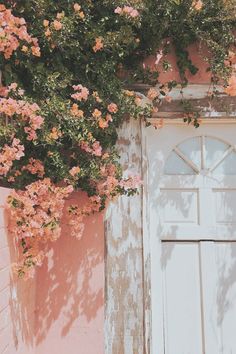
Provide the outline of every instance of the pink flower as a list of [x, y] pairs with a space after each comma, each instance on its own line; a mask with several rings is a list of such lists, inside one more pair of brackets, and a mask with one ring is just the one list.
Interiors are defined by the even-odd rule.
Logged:
[[131, 6], [124, 6], [123, 8], [119, 7], [118, 7], [114, 10], [114, 14], [115, 13], [119, 15], [125, 15], [131, 18], [135, 18], [140, 16], [140, 15], [137, 9], [135, 9]]
[[129, 14], [130, 16], [134, 18], [139, 16], [139, 12], [135, 9], [133, 9]]
[[75, 176], [79, 174], [81, 170], [79, 166], [73, 166], [75, 167], [71, 168], [69, 172], [71, 176], [75, 177]]
[[72, 86], [74, 90], [75, 91], [79, 91], [75, 93], [70, 96], [76, 100], [80, 101], [85, 100], [85, 102], [88, 98], [89, 94], [89, 90], [85, 87], [81, 85], [74, 85]]
[[17, 85], [18, 87], [17, 83], [13, 83], [9, 85], [8, 89], [11, 90], [16, 91]]
[[203, 2], [200, 0], [194, 0], [192, 4], [192, 6], [196, 11], [200, 11], [201, 10], [203, 6]]
[[93, 154], [96, 156], [101, 156], [102, 154], [102, 148], [99, 142], [97, 141], [95, 142], [94, 142], [92, 146], [93, 148]]
[[20, 144], [20, 140], [15, 138], [14, 138], [11, 145], [7, 145], [6, 143], [0, 152], [0, 175], [6, 176], [12, 167], [15, 160], [20, 160], [24, 155], [24, 146]]
[[56, 20], [54, 20], [53, 25], [56, 31], [57, 30], [58, 31], [62, 29], [62, 23], [60, 21]]
[[77, 3], [76, 2], [73, 6], [73, 7], [76, 13], [77, 12], [81, 10], [81, 6]]
[[118, 109], [118, 106], [114, 103], [110, 103], [112, 104], [109, 104], [107, 108], [110, 113], [117, 113]]
[[123, 13], [122, 12], [122, 8], [121, 7], [117, 7], [114, 11], [114, 13], [119, 14]]
[[228, 86], [225, 88], [225, 92], [229, 95], [232, 96], [236, 96], [236, 74], [233, 74], [230, 78], [228, 82]]
[[96, 109], [95, 109], [92, 114], [93, 118], [97, 119], [101, 117], [102, 113], [100, 110]]
[[119, 184], [122, 187], [126, 189], [136, 189], [140, 187], [143, 183], [140, 176], [136, 175], [138, 176], [130, 176], [126, 179], [121, 180]]
[[33, 174], [37, 174], [39, 177], [43, 177], [45, 173], [44, 169], [44, 165], [43, 164], [40, 160], [32, 158], [30, 158], [28, 164], [22, 168], [22, 170], [26, 170]]
[[159, 92], [154, 88], [150, 88], [147, 94], [147, 96], [150, 100], [154, 100], [155, 99], [159, 96]]
[[103, 38], [101, 37], [99, 37], [95, 39], [95, 45], [93, 47], [93, 51], [96, 52], [101, 50], [104, 46], [103, 42]]
[[109, 126], [108, 121], [105, 120], [101, 118], [100, 120], [99, 118], [98, 124], [101, 129], [104, 129], [108, 127]]

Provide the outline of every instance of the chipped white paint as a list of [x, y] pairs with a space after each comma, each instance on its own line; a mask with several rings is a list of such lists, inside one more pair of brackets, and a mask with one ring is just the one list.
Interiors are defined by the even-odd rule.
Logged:
[[[169, 96], [174, 100], [189, 99], [189, 100], [196, 99], [201, 99], [207, 97], [212, 91], [212, 85], [208, 84], [189, 84], [185, 87], [183, 87], [179, 84], [171, 90], [168, 95]], [[152, 88], [156, 89], [158, 93], [160, 89], [160, 85], [156, 85], [155, 87], [145, 84], [137, 84], [132, 86], [131, 87], [131, 88], [137, 91], [146, 91], [152, 87]], [[221, 96], [227, 96], [225, 95], [223, 86], [219, 85], [215, 85], [214, 90]]]
[[[106, 354], [143, 354], [144, 340], [144, 332], [143, 323], [144, 319], [143, 310], [143, 277], [142, 226], [142, 221], [141, 194], [131, 198], [123, 197], [112, 203], [106, 213], [106, 245], [107, 249], [106, 262]], [[120, 131], [118, 144], [122, 163], [126, 173], [141, 174], [141, 145], [140, 122], [132, 120], [130, 122], [126, 122]]]

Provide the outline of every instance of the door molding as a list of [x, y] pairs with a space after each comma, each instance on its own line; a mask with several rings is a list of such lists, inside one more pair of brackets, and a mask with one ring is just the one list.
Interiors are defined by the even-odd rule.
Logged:
[[[161, 122], [165, 125], [185, 125], [186, 127], [187, 123], [183, 121], [183, 114], [179, 112], [168, 112], [170, 113], [163, 112], [159, 112], [157, 116], [157, 114], [152, 116], [152, 118], [148, 119], [148, 122], [155, 125], [160, 125]], [[219, 114], [222, 113], [222, 116], [220, 115], [209, 118], [206, 116], [201, 119], [201, 125], [204, 124], [210, 124], [214, 125], [223, 124], [236, 124], [236, 113], [230, 117], [229, 116], [226, 112], [218, 112]], [[178, 117], [175, 117], [175, 113], [176, 115]]]

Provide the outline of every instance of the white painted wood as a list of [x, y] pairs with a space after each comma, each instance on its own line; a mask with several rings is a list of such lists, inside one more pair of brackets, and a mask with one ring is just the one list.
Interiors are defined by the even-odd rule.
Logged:
[[[113, 201], [106, 210], [105, 221], [106, 253], [106, 295], [105, 342], [105, 352], [108, 354], [143, 354], [144, 342], [144, 327], [145, 317], [143, 297], [143, 263], [142, 240], [142, 195], [141, 193], [131, 198], [124, 196]], [[139, 121], [132, 120], [124, 123], [123, 127], [119, 132], [118, 147], [121, 158], [122, 164], [126, 174], [141, 175], [141, 147], [140, 140], [141, 138]]]
[[211, 353], [220, 354], [219, 331], [217, 327], [217, 314], [216, 303], [217, 281], [216, 255], [214, 251], [215, 243], [213, 242], [200, 242], [199, 246], [200, 252], [199, 262], [201, 285], [200, 283], [201, 289], [202, 317], [202, 334], [205, 347], [205, 354]]
[[165, 350], [165, 354], [174, 354], [178, 353], [185, 354], [198, 354], [203, 353], [204, 347], [202, 341], [201, 304], [200, 284], [199, 263], [199, 247], [198, 243], [172, 243], [166, 242], [162, 244], [162, 262], [164, 281], [164, 309], [165, 313], [164, 320]]
[[236, 324], [236, 265], [235, 261], [236, 253], [236, 243], [223, 242], [219, 243], [215, 242], [203, 242], [201, 246], [202, 278], [203, 295], [204, 315], [204, 323], [206, 350], [206, 353], [232, 354], [236, 352], [236, 348], [235, 333], [234, 329]]
[[214, 252], [216, 256], [216, 266], [217, 280], [215, 296], [215, 310], [217, 317], [217, 327], [219, 334], [219, 339], [220, 353], [226, 354], [230, 353], [236, 353], [236, 348], [235, 331], [234, 331], [236, 320], [236, 265], [235, 261], [236, 253], [236, 243], [216, 243], [214, 246]]
[[145, 175], [144, 192], [146, 209], [144, 223], [144, 246], [150, 242], [151, 266], [151, 285], [152, 335], [151, 354], [227, 354], [236, 353], [236, 347], [233, 330], [236, 326], [236, 258], [236, 236], [236, 176], [231, 175], [216, 174], [206, 169], [206, 163], [201, 161], [201, 170], [194, 175], [165, 175], [165, 164], [172, 151], [187, 138], [203, 136], [200, 155], [205, 156], [207, 152], [206, 137], [210, 136], [225, 141], [231, 146], [235, 146], [236, 127], [234, 124], [220, 125], [205, 124], [198, 129], [188, 126], [168, 125], [157, 131], [152, 128], [143, 130], [143, 141], [146, 141], [145, 154], [147, 171]]

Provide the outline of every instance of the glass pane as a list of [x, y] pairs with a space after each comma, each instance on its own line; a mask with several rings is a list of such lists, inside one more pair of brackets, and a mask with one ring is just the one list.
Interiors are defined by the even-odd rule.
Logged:
[[165, 170], [165, 174], [174, 175], [181, 175], [179, 174], [186, 175], [194, 175], [195, 173], [193, 169], [178, 155], [173, 150], [172, 152], [168, 158], [166, 163]]
[[201, 137], [195, 137], [185, 141], [179, 145], [178, 144], [178, 149], [191, 161], [200, 169], [201, 169]]
[[234, 151], [232, 151], [218, 166], [214, 169], [213, 174], [230, 175], [236, 175], [236, 152]]
[[206, 137], [205, 140], [205, 168], [210, 168], [222, 157], [225, 152], [229, 147], [229, 145], [217, 139]]

